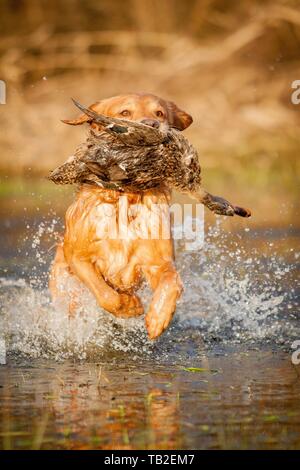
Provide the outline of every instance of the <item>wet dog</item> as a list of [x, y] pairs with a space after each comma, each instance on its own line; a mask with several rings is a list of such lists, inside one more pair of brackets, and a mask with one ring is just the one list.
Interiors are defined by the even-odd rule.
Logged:
[[[83, 184], [79, 190], [75, 201], [66, 212], [66, 225], [63, 243], [58, 246], [55, 258], [51, 269], [49, 286], [54, 301], [61, 299], [67, 300], [70, 315], [79, 307], [83, 284], [93, 293], [99, 306], [117, 317], [133, 317], [143, 314], [143, 307], [136, 293], [144, 278], [153, 290], [153, 296], [145, 318], [148, 334], [151, 339], [158, 337], [168, 326], [175, 312], [176, 302], [182, 291], [182, 283], [174, 264], [173, 244], [170, 227], [166, 236], [165, 227], [156, 227], [157, 236], [153, 238], [152, 216], [154, 211], [159, 225], [166, 219], [166, 208], [170, 201], [170, 190], [164, 186], [147, 191], [137, 192], [121, 192]], [[103, 115], [137, 121], [158, 128], [165, 129], [169, 126], [184, 131], [192, 122], [192, 117], [173, 103], [151, 94], [128, 94], [114, 97], [94, 103], [89, 108]], [[127, 215], [126, 225], [130, 227], [125, 234], [117, 232], [113, 238], [110, 231], [112, 213], [119, 222], [122, 213]], [[79, 125], [86, 123], [93, 127], [97, 127], [97, 123], [89, 123], [89, 118], [85, 113], [76, 119], [63, 121], [71, 125]]]

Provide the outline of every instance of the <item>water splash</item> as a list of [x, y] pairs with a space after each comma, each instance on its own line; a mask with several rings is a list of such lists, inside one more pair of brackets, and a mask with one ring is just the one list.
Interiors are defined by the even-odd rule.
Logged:
[[209, 233], [205, 248], [197, 256], [181, 253], [179, 261], [182, 268], [182, 275], [186, 288], [186, 295], [183, 303], [185, 307], [185, 318], [182, 324], [189, 324], [200, 329], [207, 340], [212, 339], [225, 343], [255, 341], [273, 342], [279, 344], [285, 344], [290, 341], [290, 337], [299, 336], [299, 327], [296, 316], [291, 310], [296, 309], [295, 292], [291, 289], [290, 278], [296, 271], [296, 264], [286, 264], [285, 260], [275, 253], [263, 255], [256, 250], [252, 250], [251, 256], [241, 240], [230, 243], [228, 234], [220, 233], [220, 226]]
[[[130, 353], [132, 359], [143, 357], [167, 357], [180, 351], [191, 352], [195, 347], [210, 347], [214, 344], [268, 343], [290, 345], [293, 339], [300, 337], [300, 330], [295, 317], [295, 291], [290, 288], [290, 276], [294, 275], [299, 254], [295, 253], [295, 263], [288, 262], [272, 250], [271, 244], [269, 254], [262, 254], [257, 250], [246, 246], [245, 237], [229, 237], [219, 224], [209, 230], [203, 250], [196, 252], [187, 252], [182, 249], [185, 241], [177, 241], [177, 262], [185, 287], [185, 292], [179, 303], [172, 326], [155, 344], [147, 339], [143, 318], [135, 319], [117, 319], [98, 308], [94, 298], [86, 289], [84, 293], [84, 308], [71, 319], [65, 307], [52, 305], [46, 285], [49, 262], [53, 254], [49, 250], [58, 239], [57, 230], [59, 222], [55, 219], [40, 223], [35, 233], [29, 236], [32, 254], [36, 256], [34, 268], [26, 279], [0, 278], [0, 293], [2, 300], [2, 312], [0, 316], [0, 339], [5, 342], [9, 354], [17, 354], [61, 360], [72, 358], [83, 360], [97, 358], [111, 354]], [[144, 287], [139, 294], [146, 306], [151, 298], [150, 290]]]

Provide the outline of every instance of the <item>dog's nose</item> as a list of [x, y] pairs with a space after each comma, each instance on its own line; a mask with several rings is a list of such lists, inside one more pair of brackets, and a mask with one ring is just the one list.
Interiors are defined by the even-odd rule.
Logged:
[[157, 129], [159, 128], [160, 124], [160, 122], [156, 120], [152, 119], [144, 119], [140, 121], [142, 122], [141, 123]]

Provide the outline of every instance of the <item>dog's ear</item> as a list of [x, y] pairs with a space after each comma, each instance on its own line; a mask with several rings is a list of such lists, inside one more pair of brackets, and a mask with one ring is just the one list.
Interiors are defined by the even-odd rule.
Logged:
[[[90, 122], [91, 120], [91, 118], [87, 115], [83, 113], [78, 118], [71, 120], [61, 120], [62, 122], [67, 124], [77, 126], [75, 125], [80, 125], [86, 122]], [[101, 101], [98, 101], [89, 106], [88, 109], [90, 109], [94, 111], [99, 112], [99, 108], [101, 107]]]
[[191, 125], [193, 121], [193, 120], [192, 116], [187, 113], [179, 108], [174, 102], [169, 101], [168, 103], [167, 101], [168, 112], [169, 110], [170, 125], [175, 128], [181, 131], [185, 129]]

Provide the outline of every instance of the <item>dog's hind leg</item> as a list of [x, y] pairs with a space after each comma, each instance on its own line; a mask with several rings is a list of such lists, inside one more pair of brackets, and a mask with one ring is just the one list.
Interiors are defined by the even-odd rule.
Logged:
[[179, 275], [172, 264], [168, 263], [167, 265], [158, 267], [152, 267], [144, 269], [144, 274], [151, 286], [154, 292], [152, 300], [145, 320], [148, 333], [150, 339], [154, 339], [162, 334], [169, 324], [174, 314], [176, 307], [176, 300], [180, 297], [182, 290], [182, 283]]
[[69, 261], [69, 264], [72, 271], [94, 295], [100, 307], [118, 317], [123, 317], [125, 318], [142, 315], [143, 311], [143, 307], [138, 297], [134, 295], [128, 295], [124, 293], [118, 293], [106, 283], [103, 277], [92, 263], [81, 259], [80, 256], [72, 255]]

